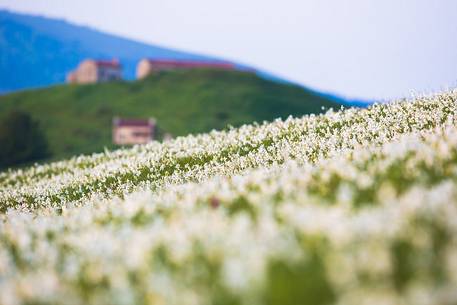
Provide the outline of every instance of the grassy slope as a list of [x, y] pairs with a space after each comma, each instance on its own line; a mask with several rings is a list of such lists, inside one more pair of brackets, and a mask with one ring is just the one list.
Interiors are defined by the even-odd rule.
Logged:
[[305, 114], [322, 112], [321, 107], [339, 107], [331, 101], [295, 86], [280, 84], [265, 80], [249, 73], [203, 70], [193, 71], [179, 71], [163, 73], [142, 81], [91, 85], [67, 85], [32, 91], [26, 91], [0, 97], [0, 114], [4, 114], [13, 109], [20, 109], [30, 112], [35, 119], [39, 120], [47, 135], [54, 158], [58, 159], [76, 154], [99, 151], [106, 147], [111, 147], [111, 121], [113, 116], [132, 117], [156, 117], [160, 128], [176, 136], [224, 128], [229, 124], [235, 126], [255, 121], [272, 120], [278, 117], [284, 118], [290, 115], [298, 116]]

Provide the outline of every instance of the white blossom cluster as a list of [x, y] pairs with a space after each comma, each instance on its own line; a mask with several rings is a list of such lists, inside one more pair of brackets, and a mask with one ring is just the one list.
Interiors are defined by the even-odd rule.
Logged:
[[314, 116], [244, 126], [238, 129], [180, 138], [161, 144], [157, 143], [58, 162], [0, 174], [0, 304], [276, 304], [457, 304], [457, 91], [362, 109], [351, 109]]

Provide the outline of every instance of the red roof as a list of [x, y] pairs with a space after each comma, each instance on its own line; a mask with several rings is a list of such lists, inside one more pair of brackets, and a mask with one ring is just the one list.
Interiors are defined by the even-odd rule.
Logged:
[[119, 60], [115, 59], [111, 60], [96, 60], [95, 62], [97, 66], [102, 67], [107, 67], [118, 68], [120, 67], [120, 63]]
[[160, 59], [149, 59], [148, 61], [153, 65], [158, 68], [207, 68], [230, 69], [234, 69], [235, 67], [234, 63], [219, 61], [209, 61], [187, 60], [182, 60]]
[[113, 124], [118, 127], [134, 127], [150, 127], [154, 125], [153, 121], [149, 119], [124, 119], [116, 118], [115, 120], [114, 118]]

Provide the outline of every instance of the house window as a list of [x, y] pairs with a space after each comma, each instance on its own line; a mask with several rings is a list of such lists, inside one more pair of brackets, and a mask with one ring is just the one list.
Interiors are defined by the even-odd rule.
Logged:
[[150, 133], [148, 132], [140, 132], [136, 131], [131, 134], [135, 137], [150, 137]]

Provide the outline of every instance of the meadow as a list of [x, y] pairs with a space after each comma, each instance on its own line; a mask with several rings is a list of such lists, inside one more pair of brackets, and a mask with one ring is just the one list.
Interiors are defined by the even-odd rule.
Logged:
[[9, 112], [17, 110], [28, 113], [39, 122], [48, 142], [52, 160], [55, 161], [70, 158], [75, 155], [103, 152], [105, 146], [110, 149], [116, 148], [112, 142], [112, 121], [114, 117], [135, 118], [156, 118], [159, 129], [157, 139], [161, 139], [164, 132], [171, 133], [174, 137], [198, 133], [205, 133], [215, 129], [222, 130], [229, 124], [236, 127], [256, 121], [273, 120], [280, 117], [285, 118], [289, 115], [300, 116], [312, 113], [320, 113], [322, 107], [328, 108], [338, 106], [341, 101], [335, 98], [327, 97], [299, 86], [263, 79], [253, 73], [204, 69], [196, 69], [184, 71], [167, 71], [153, 75], [143, 80], [80, 85], [59, 85], [46, 88], [22, 91], [0, 96], [0, 122]]
[[0, 173], [0, 304], [208, 304], [285, 305], [308, 304], [431, 304], [457, 304], [457, 90], [445, 93], [374, 105], [366, 109], [329, 110], [324, 114], [278, 120], [178, 138], [168, 141], [73, 158], [67, 160]]

